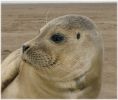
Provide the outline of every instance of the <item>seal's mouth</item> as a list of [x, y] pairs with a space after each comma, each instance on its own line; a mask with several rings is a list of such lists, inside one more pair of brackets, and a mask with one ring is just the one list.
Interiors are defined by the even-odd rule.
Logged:
[[57, 60], [56, 58], [53, 62], [46, 66], [42, 66], [38, 65], [37, 66], [33, 64], [28, 60], [23, 57], [22, 58], [22, 59], [24, 62], [36, 67], [46, 67], [44, 68], [48, 67], [47, 68], [53, 67], [57, 64]]
[[38, 68], [39, 67], [48, 67], [49, 68], [55, 65], [56, 65], [57, 61], [57, 59], [53, 56], [51, 56], [43, 51], [38, 51], [40, 50], [36, 51], [29, 51], [22, 54], [22, 59], [24, 62], [29, 64]]

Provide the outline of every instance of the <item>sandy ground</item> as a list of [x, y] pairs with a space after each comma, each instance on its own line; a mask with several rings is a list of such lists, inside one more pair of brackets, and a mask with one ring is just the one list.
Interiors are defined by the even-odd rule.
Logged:
[[104, 61], [102, 83], [102, 88], [100, 93], [99, 98], [114, 98], [114, 100], [117, 96], [116, 95], [117, 86], [116, 88], [117, 73], [116, 56], [116, 50], [117, 30], [116, 25], [117, 27], [116, 10], [116, 5], [115, 3], [113, 4], [38, 4], [32, 5], [34, 4], [22, 5], [2, 5], [2, 60], [11, 52], [22, 46], [22, 44], [26, 41], [31, 39], [37, 35], [41, 27], [48, 21], [58, 16], [68, 14], [77, 14], [84, 15], [89, 17], [96, 22], [97, 25], [99, 30], [103, 35], [104, 45]]

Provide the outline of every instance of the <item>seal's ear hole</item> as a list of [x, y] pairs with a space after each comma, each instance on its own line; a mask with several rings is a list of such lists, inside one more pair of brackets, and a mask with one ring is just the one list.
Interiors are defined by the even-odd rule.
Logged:
[[78, 31], [77, 35], [77, 39], [80, 39], [80, 33]]

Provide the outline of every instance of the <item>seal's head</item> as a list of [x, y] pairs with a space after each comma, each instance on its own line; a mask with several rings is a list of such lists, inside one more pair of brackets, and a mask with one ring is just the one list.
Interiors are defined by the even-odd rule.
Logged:
[[57, 77], [61, 77], [61, 79], [69, 77], [74, 76], [74, 77], [85, 71], [89, 70], [91, 62], [94, 56], [100, 54], [98, 53], [102, 50], [101, 43], [101, 39], [100, 34], [96, 31], [96, 27], [94, 23], [88, 18], [83, 16], [75, 15], [65, 15], [67, 16], [62, 16], [55, 19], [46, 24], [40, 31], [40, 35], [23, 45], [23, 56], [22, 56], [24, 60], [25, 61], [35, 68], [39, 70], [40, 70], [44, 69], [48, 74], [46, 75], [51, 75], [54, 77], [59, 76]]

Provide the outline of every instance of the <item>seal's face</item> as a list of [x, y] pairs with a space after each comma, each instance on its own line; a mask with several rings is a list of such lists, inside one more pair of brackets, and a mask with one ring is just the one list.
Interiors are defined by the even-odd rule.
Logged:
[[[84, 58], [90, 55], [89, 51], [93, 53], [95, 53], [92, 51], [95, 46], [94, 40], [98, 33], [95, 33], [95, 27], [93, 23], [88, 19], [84, 17], [75, 15], [71, 15], [73, 16], [63, 16], [58, 18], [51, 21], [45, 26], [40, 30], [40, 34], [34, 39], [24, 44], [23, 49], [23, 54], [22, 56], [23, 60], [35, 67], [35, 68], [39, 69], [46, 68], [44, 69], [54, 68], [58, 68], [58, 70], [56, 74], [59, 72], [67, 74], [68, 73], [62, 72], [65, 70], [59, 70], [61, 69], [65, 69], [66, 72], [69, 72], [75, 70], [74, 68], [75, 68], [74, 66], [78, 61], [80, 65], [77, 66], [76, 65], [76, 70], [78, 66], [80, 67], [80, 70], [84, 65], [82, 61], [86, 61], [88, 60]], [[90, 36], [94, 36], [94, 39], [92, 37]]]

